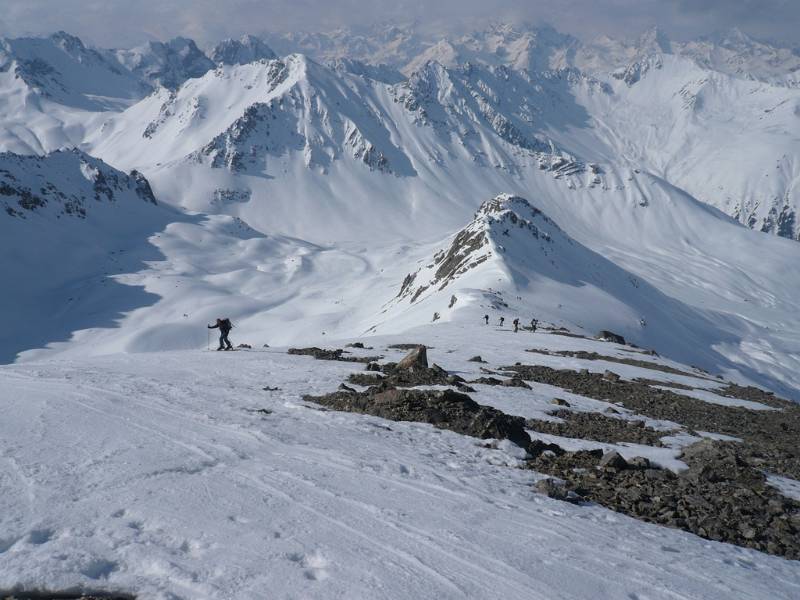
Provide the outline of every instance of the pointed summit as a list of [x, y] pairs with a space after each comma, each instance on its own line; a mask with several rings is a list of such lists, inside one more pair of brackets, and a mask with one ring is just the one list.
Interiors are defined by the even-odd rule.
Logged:
[[246, 64], [260, 60], [270, 60], [277, 57], [274, 51], [262, 40], [252, 35], [245, 35], [238, 40], [226, 39], [215, 46], [210, 55], [211, 60], [218, 65], [229, 65]]
[[659, 29], [657, 26], [653, 26], [640, 35], [637, 42], [637, 46], [642, 53], [659, 53], [668, 54], [672, 53], [671, 42], [663, 30]]

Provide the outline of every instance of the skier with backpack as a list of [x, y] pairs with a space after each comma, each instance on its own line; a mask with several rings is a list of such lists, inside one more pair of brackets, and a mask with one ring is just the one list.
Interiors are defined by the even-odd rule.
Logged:
[[519, 324], [519, 319], [517, 318], [516, 317], [513, 321], [514, 331], [515, 333], [518, 332]]
[[537, 319], [533, 318], [531, 321], [531, 330], [534, 334], [536, 332], [538, 321]]
[[485, 324], [488, 325], [489, 323], [489, 315], [488, 314], [484, 315]]
[[220, 331], [219, 346], [217, 351], [228, 350], [233, 350], [233, 346], [227, 337], [233, 327], [229, 318], [217, 318], [215, 325], [208, 325], [208, 329], [213, 329], [218, 328]]

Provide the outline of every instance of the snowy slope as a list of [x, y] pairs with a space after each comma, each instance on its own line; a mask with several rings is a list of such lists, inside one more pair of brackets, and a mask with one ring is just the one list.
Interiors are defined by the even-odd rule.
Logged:
[[149, 93], [150, 86], [131, 73], [107, 52], [88, 48], [76, 37], [60, 32], [45, 38], [21, 38], [0, 40], [0, 150], [28, 154], [44, 154], [65, 147], [74, 147], [80, 144], [85, 134], [85, 127], [101, 112], [112, 110], [117, 111], [129, 106]]
[[796, 239], [800, 234], [800, 221], [797, 217], [800, 206], [800, 165], [796, 154], [800, 137], [800, 94], [798, 90], [745, 80], [702, 69], [689, 60], [657, 53], [632, 64], [609, 82], [611, 90], [607, 95], [576, 88], [577, 101], [591, 114], [591, 130], [580, 136], [584, 144], [594, 137], [596, 147], [635, 168], [651, 171], [701, 200], [724, 211], [744, 224], [757, 230]]
[[452, 311], [468, 306], [475, 322], [486, 305], [493, 321], [497, 313], [519, 317], [523, 327], [534, 317], [544, 322], [576, 324], [589, 334], [608, 328], [644, 344], [656, 343], [661, 350], [669, 355], [682, 354], [686, 360], [704, 362], [703, 352], [692, 355], [689, 349], [700, 346], [715, 336], [714, 326], [698, 312], [662, 294], [646, 281], [626, 271], [572, 239], [552, 220], [523, 198], [505, 194], [485, 202], [476, 213], [474, 220], [442, 246], [418, 271], [409, 274], [398, 295], [395, 310], [388, 310], [387, 321], [395, 320], [397, 310], [412, 310], [422, 317], [437, 313], [436, 320], [452, 318]]
[[7, 322], [0, 334], [0, 356], [4, 362], [12, 360], [19, 351], [69, 337], [71, 332], [90, 326], [112, 326], [121, 313], [155, 298], [139, 289], [120, 285], [113, 280], [114, 274], [144, 267], [144, 261], [156, 259], [158, 255], [146, 242], [149, 236], [158, 232], [167, 222], [183, 218], [172, 210], [157, 205], [147, 180], [136, 172], [127, 175], [79, 151], [61, 151], [42, 157], [0, 154], [0, 247], [3, 280], [9, 283], [11, 291], [0, 298], [0, 312], [15, 317]]
[[76, 37], [62, 31], [45, 38], [21, 38], [0, 40], [0, 72], [10, 73], [40, 95], [56, 103], [86, 110], [105, 110], [123, 107], [147, 94], [148, 87], [114, 60], [103, 53], [87, 47]]
[[[5, 493], [0, 498], [0, 587], [73, 588], [125, 591], [152, 599], [287, 598], [498, 598], [560, 600], [637, 597], [656, 600], [789, 599], [799, 594], [796, 562], [638, 521], [593, 504], [577, 506], [553, 500], [530, 490], [541, 474], [521, 468], [519, 449], [507, 442], [498, 445], [420, 424], [322, 410], [299, 398], [332, 390], [359, 366], [287, 355], [283, 348], [260, 352], [171, 352], [3, 366], [0, 479]], [[431, 358], [472, 378], [481, 366], [466, 361], [477, 349], [473, 326], [415, 330], [414, 339], [432, 345]], [[513, 363], [532, 344], [560, 344], [567, 348], [593, 348], [561, 336], [500, 331], [483, 329], [479, 348], [492, 366]], [[535, 390], [480, 391], [475, 398], [517, 414], [546, 409], [554, 391], [543, 385]], [[381, 353], [388, 343], [410, 341], [408, 336], [369, 340]], [[603, 402], [569, 398], [585, 410], [602, 410]]]
[[[120, 169], [143, 171], [161, 202], [200, 213], [161, 223], [163, 235], [143, 247], [165, 258], [158, 267], [130, 268], [125, 279], [158, 295], [159, 301], [125, 317], [118, 330], [82, 326], [74, 342], [45, 351], [78, 353], [85, 340], [94, 340], [90, 352], [197, 347], [203, 343], [201, 324], [221, 311], [285, 343], [311, 336], [390, 331], [430, 322], [434, 311], [446, 315], [449, 293], [393, 320], [382, 316], [406, 277], [467, 222], [479, 204], [503, 191], [527, 198], [579, 246], [616, 264], [590, 274], [570, 265], [581, 277], [622, 278], [621, 272], [653, 285], [650, 310], [630, 300], [615, 283], [594, 320], [566, 310], [556, 294], [529, 297], [514, 310], [552, 314], [554, 322], [590, 332], [608, 318], [626, 335], [677, 357], [788, 388], [796, 386], [796, 281], [790, 275], [798, 249], [745, 230], [695, 199], [715, 205], [757, 228], [790, 236], [795, 199], [794, 90], [709, 72], [686, 59], [663, 53], [650, 56], [604, 81], [572, 69], [536, 72], [473, 64], [452, 68], [430, 62], [400, 82], [395, 71], [343, 60], [325, 66], [299, 55], [214, 68], [170, 91], [163, 88], [120, 113], [69, 113], [74, 121], [49, 124], [62, 105], [44, 103], [34, 119], [29, 117], [28, 88], [7, 88], [27, 129], [4, 119], [16, 147], [30, 153], [73, 143]], [[688, 334], [682, 338], [666, 324], [686, 318], [703, 337], [702, 344]], [[761, 177], [777, 152], [785, 153], [778, 176]], [[186, 326], [160, 328], [159, 323], [186, 318]], [[646, 49], [665, 44], [654, 32]], [[218, 247], [237, 247], [242, 254], [219, 253]], [[736, 202], [718, 195], [720, 185]]]

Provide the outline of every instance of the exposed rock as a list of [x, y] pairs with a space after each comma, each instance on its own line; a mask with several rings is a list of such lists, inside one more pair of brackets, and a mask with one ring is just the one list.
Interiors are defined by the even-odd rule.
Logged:
[[[599, 354], [595, 352], [577, 351], [561, 350], [563, 351], [552, 351], [540, 349], [529, 349], [525, 351], [552, 356], [570, 357], [585, 360], [601, 360], [607, 362], [612, 362], [645, 368], [646, 369], [692, 377], [697, 377], [704, 378], [701, 375], [654, 362], [641, 360], [624, 358]], [[656, 356], [658, 356], [654, 351], [646, 351], [641, 353]], [[631, 350], [634, 353], [639, 351]]]
[[620, 376], [616, 373], [613, 372], [609, 370], [605, 370], [603, 374], [603, 378], [607, 380], [612, 382], [616, 382], [620, 381]]
[[252, 349], [252, 347], [251, 345], [244, 343], [242, 343], [238, 345], [237, 348], [242, 349]]
[[402, 370], [428, 369], [427, 352], [425, 346], [419, 346], [412, 350], [402, 359], [397, 364], [397, 369]]
[[399, 343], [397, 344], [392, 344], [388, 346], [389, 349], [408, 350], [412, 350], [417, 348], [421, 346], [425, 346], [424, 344], [408, 343]]
[[660, 438], [669, 433], [655, 430], [645, 426], [643, 421], [632, 421], [606, 416], [600, 413], [588, 412], [575, 412], [564, 410], [559, 410], [552, 413], [563, 421], [528, 419], [525, 424], [529, 429], [556, 436], [591, 440], [609, 443], [632, 443], [659, 447], [663, 446]]
[[310, 347], [308, 348], [289, 348], [287, 353], [293, 355], [305, 355], [312, 356], [316, 359], [321, 360], [326, 360], [348, 362], [367, 363], [371, 363], [381, 359], [381, 356], [366, 357], [348, 356], [344, 356], [345, 351], [342, 349], [329, 350], [316, 347]]
[[615, 469], [625, 469], [629, 466], [627, 462], [617, 451], [611, 451], [604, 454], [599, 463], [600, 467]]
[[622, 345], [626, 344], [624, 337], [607, 330], [603, 330], [598, 333], [597, 339], [604, 341], [616, 343]]
[[633, 381], [622, 380], [615, 383], [605, 380], [602, 375], [594, 373], [580, 373], [568, 370], [558, 370], [543, 366], [516, 365], [503, 368], [517, 373], [524, 379], [555, 386], [576, 394], [607, 402], [615, 402], [634, 412], [651, 418], [679, 423], [692, 430], [716, 432], [744, 439], [741, 452], [755, 460], [761, 461], [762, 467], [773, 473], [800, 480], [800, 450], [796, 441], [800, 438], [800, 406], [771, 396], [773, 401], [785, 407], [780, 410], [754, 410], [742, 407], [718, 405]]
[[534, 484], [534, 489], [538, 492], [543, 494], [551, 498], [563, 501], [572, 502], [576, 503], [581, 501], [581, 497], [571, 491], [565, 486], [563, 481], [559, 481], [552, 478], [547, 478], [539, 481]]
[[480, 355], [477, 355], [467, 360], [470, 362], [485, 363], [487, 362], [485, 361], [484, 361]]
[[373, 388], [364, 392], [340, 391], [322, 396], [305, 396], [304, 400], [316, 403], [336, 410], [368, 414], [396, 421], [409, 421], [429, 423], [437, 427], [483, 439], [507, 439], [526, 449], [531, 441], [524, 427], [524, 418], [507, 415], [494, 408], [477, 404], [467, 395], [451, 390], [380, 389]]
[[365, 347], [363, 343], [359, 342], [354, 342], [356, 343], [350, 343], [345, 346], [347, 348], [355, 348], [364, 349]]
[[569, 402], [560, 398], [554, 398], [549, 402], [552, 404], [565, 407], [569, 407], [571, 406]]
[[[767, 485], [761, 468], [753, 464], [744, 446], [740, 444], [707, 440], [686, 448], [681, 458], [690, 466], [688, 470], [677, 475], [669, 471], [656, 469], [644, 458], [632, 458], [625, 468], [602, 467], [602, 463], [611, 462], [610, 452], [600, 457], [598, 452], [533, 453], [529, 465], [536, 470], [564, 480], [564, 488], [592, 501], [642, 520], [682, 529], [708, 539], [731, 543], [800, 561], [800, 502], [784, 497], [772, 486]], [[559, 498], [564, 490], [554, 490]]]

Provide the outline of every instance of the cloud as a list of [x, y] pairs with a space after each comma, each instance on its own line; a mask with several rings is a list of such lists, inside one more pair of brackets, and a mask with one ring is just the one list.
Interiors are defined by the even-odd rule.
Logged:
[[479, 25], [489, 19], [551, 23], [559, 29], [583, 37], [593, 37], [598, 34], [633, 35], [655, 24], [677, 38], [697, 36], [718, 29], [737, 26], [748, 33], [798, 42], [797, 24], [800, 20], [800, 0], [440, 0], [436, 2], [413, 0], [172, 0], [0, 0], [1, 30], [5, 35], [45, 34], [64, 29], [100, 46], [128, 46], [150, 39], [166, 39], [180, 34], [207, 44], [222, 38], [269, 31], [328, 30], [338, 27], [365, 25], [376, 22], [416, 22], [422, 27], [437, 29]]

